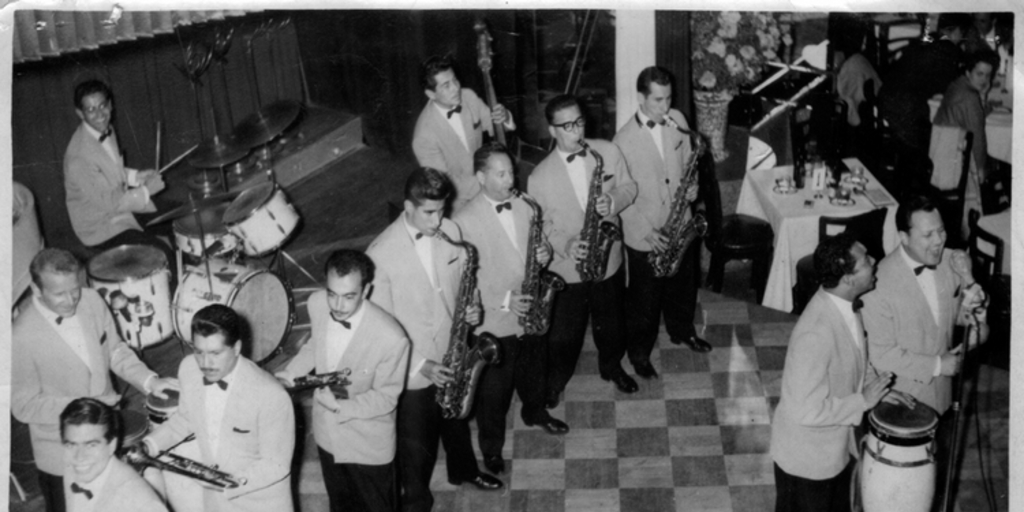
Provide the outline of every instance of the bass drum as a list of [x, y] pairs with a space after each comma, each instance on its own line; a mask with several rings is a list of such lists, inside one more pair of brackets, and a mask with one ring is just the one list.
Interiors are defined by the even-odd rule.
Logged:
[[208, 264], [211, 275], [208, 280], [206, 265], [190, 266], [175, 295], [173, 312], [175, 332], [183, 340], [191, 342], [191, 321], [196, 312], [209, 304], [222, 304], [232, 308], [243, 320], [243, 339], [250, 339], [249, 349], [243, 354], [256, 363], [264, 362], [278, 353], [282, 342], [289, 332], [294, 319], [294, 305], [291, 290], [279, 277], [267, 270], [211, 259]]

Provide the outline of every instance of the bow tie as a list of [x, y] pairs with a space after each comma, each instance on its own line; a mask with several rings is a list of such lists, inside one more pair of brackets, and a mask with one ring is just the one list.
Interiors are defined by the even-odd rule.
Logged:
[[70, 487], [73, 493], [80, 493], [85, 495], [86, 499], [91, 500], [93, 496], [93, 492], [87, 489], [80, 486], [76, 483], [72, 483]]
[[[349, 321], [345, 320], [333, 320], [336, 322], [340, 324], [345, 328], [347, 329], [351, 329], [351, 324]], [[334, 319], [332, 315], [332, 320]]]
[[447, 119], [449, 119], [455, 114], [456, 114], [460, 113], [462, 109], [460, 104], [459, 105], [447, 111], [446, 116], [447, 114]]
[[425, 236], [425, 234], [421, 232], [417, 232], [414, 236], [415, 240], [419, 240]]
[[936, 265], [921, 265], [914, 268], [914, 270], [915, 276], [919, 276], [923, 271], [926, 268], [933, 271], [936, 269]]
[[646, 126], [651, 129], [652, 129], [657, 125], [663, 125], [666, 123], [663, 121], [659, 123], [658, 123], [654, 121], [649, 119], [648, 121], [647, 119]]
[[204, 377], [203, 380], [204, 386], [208, 386], [216, 384], [221, 390], [227, 390], [228, 386], [228, 383], [222, 380], [214, 381], [210, 381]]
[[58, 316], [55, 321], [57, 325], [61, 325], [64, 318], [62, 316]]
[[495, 205], [496, 210], [499, 214], [504, 210], [508, 209], [507, 210], [511, 211], [512, 207], [511, 203], [508, 201], [501, 203]]
[[100, 143], [102, 143], [108, 138], [112, 135], [113, 131], [111, 127], [104, 132], [100, 135], [99, 140]]
[[583, 149], [578, 152], [570, 154], [567, 158], [567, 162], [570, 163], [578, 156], [582, 158], [586, 158], [586, 149]]
[[859, 299], [855, 299], [852, 303], [852, 309], [855, 313], [856, 312], [863, 308], [863, 304], [864, 305], [862, 300], [858, 298]]

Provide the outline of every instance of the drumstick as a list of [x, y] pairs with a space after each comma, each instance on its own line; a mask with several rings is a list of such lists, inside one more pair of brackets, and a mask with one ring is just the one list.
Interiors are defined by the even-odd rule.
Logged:
[[154, 168], [159, 168], [161, 159], [161, 145], [162, 125], [160, 121], [157, 121], [156, 126], [156, 140], [155, 163]]
[[157, 174], [161, 174], [178, 163], [198, 148], [199, 144], [196, 144], [169, 163], [159, 170]]

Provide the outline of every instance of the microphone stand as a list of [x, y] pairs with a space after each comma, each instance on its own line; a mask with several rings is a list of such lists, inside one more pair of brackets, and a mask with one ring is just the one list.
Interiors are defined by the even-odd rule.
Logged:
[[957, 457], [960, 447], [960, 430], [961, 416], [963, 409], [963, 389], [967, 380], [965, 374], [966, 370], [965, 363], [969, 345], [971, 331], [977, 329], [978, 320], [973, 310], [971, 314], [972, 321], [969, 325], [965, 326], [963, 338], [961, 345], [961, 351], [958, 357], [958, 365], [960, 372], [955, 376], [956, 385], [954, 386], [952, 408], [954, 412], [954, 421], [950, 451], [946, 462], [947, 468], [943, 491], [942, 506], [940, 510], [944, 512], [952, 512], [954, 503], [950, 503], [952, 493], [951, 489], [954, 478]]

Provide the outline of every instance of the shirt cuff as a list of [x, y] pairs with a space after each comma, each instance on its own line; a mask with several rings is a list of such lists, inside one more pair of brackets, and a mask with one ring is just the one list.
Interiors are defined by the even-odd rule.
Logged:
[[936, 356], [936, 363], [933, 372], [933, 377], [937, 377], [940, 376], [941, 372], [941, 368], [942, 360], [941, 356]]
[[509, 308], [511, 297], [512, 292], [510, 289], [506, 294], [501, 305], [500, 310], [504, 312], [510, 312], [510, 306]]
[[126, 169], [127, 173], [127, 183], [130, 187], [134, 188], [139, 186], [138, 177], [139, 171], [135, 169]]

